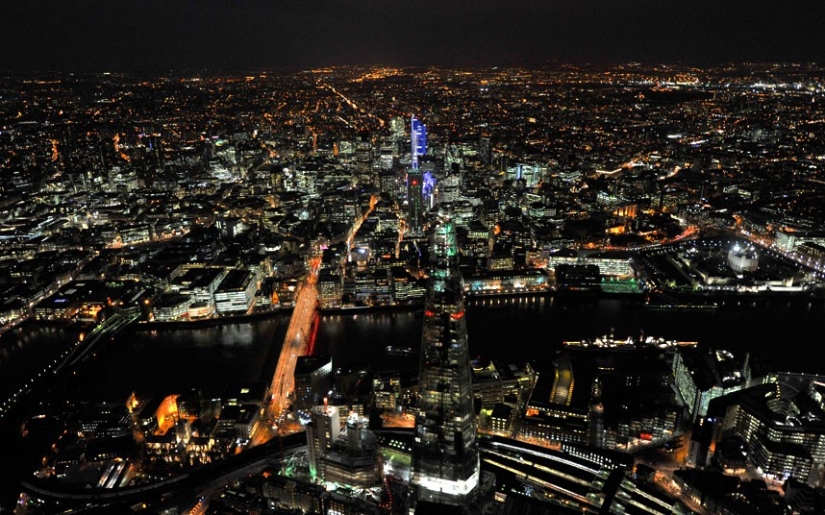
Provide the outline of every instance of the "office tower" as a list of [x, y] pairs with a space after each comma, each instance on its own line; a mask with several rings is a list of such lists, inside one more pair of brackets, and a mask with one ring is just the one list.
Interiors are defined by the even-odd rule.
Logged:
[[435, 204], [435, 193], [436, 177], [437, 173], [435, 169], [435, 160], [429, 156], [419, 158], [419, 169], [422, 174], [423, 181], [422, 194], [423, 204], [427, 210], [433, 208]]
[[412, 169], [419, 169], [419, 156], [426, 155], [427, 149], [427, 133], [425, 125], [413, 115], [411, 118], [411, 149]]
[[591, 387], [591, 395], [588, 416], [588, 444], [597, 448], [605, 448], [604, 408], [602, 402], [602, 388], [600, 379], [596, 376]]
[[400, 190], [398, 176], [398, 170], [381, 170], [378, 175], [378, 186], [380, 193], [394, 200], [398, 199]]
[[421, 170], [416, 167], [408, 171], [407, 178], [407, 191], [406, 200], [407, 222], [409, 232], [416, 235], [421, 233], [423, 228], [425, 206], [423, 189], [424, 187], [424, 178]]
[[378, 456], [378, 445], [374, 433], [367, 428], [368, 419], [351, 413], [346, 419], [346, 433], [336, 440], [329, 451], [320, 458], [319, 475], [325, 482], [345, 485], [361, 488], [372, 488], [381, 483], [381, 461]]
[[321, 457], [332, 448], [333, 444], [340, 434], [341, 430], [339, 412], [337, 407], [328, 405], [326, 399], [323, 405], [313, 407], [311, 413], [311, 420], [306, 427], [307, 435], [308, 457], [310, 472], [314, 478], [318, 472], [318, 468]]
[[372, 141], [372, 137], [370, 133], [366, 131], [360, 131], [355, 147], [355, 170], [359, 179], [364, 183], [368, 183], [372, 181], [373, 169], [374, 147]]
[[333, 364], [331, 356], [323, 354], [315, 354], [317, 355], [301, 356], [297, 358], [294, 375], [295, 383], [295, 407], [302, 409], [308, 409], [318, 404], [324, 397], [328, 396], [333, 384], [332, 371]]
[[480, 159], [483, 164], [488, 165], [492, 162], [492, 149], [491, 138], [482, 136], [479, 140], [478, 154]]
[[404, 137], [406, 127], [406, 122], [404, 118], [399, 116], [395, 116], [390, 119], [389, 127], [390, 125], [390, 132], [393, 139], [398, 140], [402, 140]]
[[413, 509], [418, 501], [467, 508], [476, 495], [479, 478], [479, 458], [477, 436], [477, 422], [475, 416], [463, 293], [463, 280], [458, 269], [458, 255], [455, 230], [451, 220], [442, 218], [433, 230], [430, 246], [430, 274], [425, 302], [419, 374], [419, 390], [418, 411], [415, 422], [411, 477], [413, 489], [411, 501]]
[[425, 125], [413, 115], [411, 119], [411, 168], [407, 173], [407, 188], [406, 202], [408, 231], [414, 235], [419, 235], [423, 232], [424, 213], [428, 203], [424, 201], [431, 197], [434, 184], [431, 170], [423, 170], [421, 166], [422, 162], [421, 157], [426, 155], [427, 149], [427, 133]]

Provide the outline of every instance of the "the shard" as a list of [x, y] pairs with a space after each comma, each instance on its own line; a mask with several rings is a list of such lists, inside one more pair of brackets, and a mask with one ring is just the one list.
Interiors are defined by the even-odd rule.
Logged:
[[463, 281], [459, 270], [455, 228], [449, 219], [442, 218], [432, 231], [430, 246], [430, 272], [425, 304], [420, 358], [418, 411], [415, 422], [412, 464], [412, 479], [413, 492], [411, 509], [419, 501], [467, 508], [476, 496], [479, 480], [479, 456], [477, 438], [477, 424], [474, 406], [465, 311]]

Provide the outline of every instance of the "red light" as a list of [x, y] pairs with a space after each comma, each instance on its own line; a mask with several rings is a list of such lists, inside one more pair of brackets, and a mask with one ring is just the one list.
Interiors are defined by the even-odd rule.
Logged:
[[451, 319], [456, 320], [457, 320], [463, 317], [464, 316], [464, 312], [457, 312], [459, 313], [454, 313], [450, 315]]
[[418, 184], [417, 180], [413, 180], [412, 183], [413, 187], [414, 186]]

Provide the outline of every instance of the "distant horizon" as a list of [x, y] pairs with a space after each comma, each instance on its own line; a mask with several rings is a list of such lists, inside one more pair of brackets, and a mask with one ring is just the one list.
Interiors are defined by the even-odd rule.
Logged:
[[615, 62], [563, 61], [550, 61], [539, 63], [461, 64], [419, 64], [397, 65], [380, 63], [364, 64], [335, 64], [308, 66], [288, 65], [251, 68], [192, 67], [146, 69], [84, 69], [78, 70], [56, 69], [44, 69], [20, 70], [0, 69], [0, 77], [55, 74], [64, 75], [128, 75], [153, 74], [164, 75], [205, 73], [210, 74], [279, 73], [285, 72], [300, 73], [327, 69], [334, 70], [355, 69], [442, 70], [463, 69], [478, 70], [513, 69], [532, 70], [536, 71], [574, 69], [610, 69], [619, 68], [630, 70], [637, 68], [643, 71], [661, 67], [672, 67], [682, 69], [693, 69], [699, 71], [709, 71], [727, 67], [740, 68], [753, 67], [757, 68], [786, 67], [819, 68], [825, 70], [825, 61], [730, 61], [703, 64], [675, 61], [645, 61], [632, 60]]
[[426, 66], [511, 66], [552, 62], [585, 63], [682, 63], [699, 67], [748, 62], [817, 62], [825, 57], [825, 40], [821, 36], [821, 24], [825, 17], [825, 3], [820, 0], [724, 0], [695, 0], [691, 2], [668, 0], [436, 0], [237, 0], [152, 0], [115, 2], [44, 0], [6, 0], [0, 19], [0, 70], [11, 72], [61, 71], [78, 73], [85, 71], [223, 70], [302, 69], [336, 66], [370, 66], [370, 62], [393, 67]]

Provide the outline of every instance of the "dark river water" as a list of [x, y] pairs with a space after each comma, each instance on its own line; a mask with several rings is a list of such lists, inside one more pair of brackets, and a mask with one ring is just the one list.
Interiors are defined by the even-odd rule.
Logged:
[[[520, 298], [471, 300], [466, 308], [470, 354], [518, 362], [550, 359], [560, 350], [563, 341], [586, 339], [611, 334], [619, 338], [644, 334], [751, 353], [776, 371], [825, 372], [825, 364], [810, 357], [821, 353], [825, 331], [825, 302], [821, 299], [739, 301], [721, 300], [717, 309], [677, 310], [649, 309], [637, 303], [624, 303], [618, 300], [563, 300], [540, 296]], [[290, 314], [282, 313], [271, 317], [222, 325], [144, 329], [134, 327], [97, 344], [94, 355], [54, 392], [76, 394], [88, 399], [124, 402], [132, 391], [142, 395], [178, 393], [193, 387], [218, 395], [229, 384], [267, 382], [275, 368]], [[321, 315], [315, 340], [315, 352], [332, 354], [334, 366], [368, 362], [371, 370], [416, 368], [416, 357], [401, 358], [387, 355], [385, 346], [419, 347], [422, 316], [414, 310], [347, 312]], [[19, 383], [42, 368], [43, 362], [63, 351], [68, 343], [77, 339], [78, 328], [31, 323], [0, 336], [0, 399], [6, 399]], [[0, 507], [5, 509], [17, 494], [20, 477], [28, 473], [44, 451], [36, 446], [33, 435], [21, 440], [20, 422], [38, 410], [38, 388], [17, 407], [0, 421]]]

